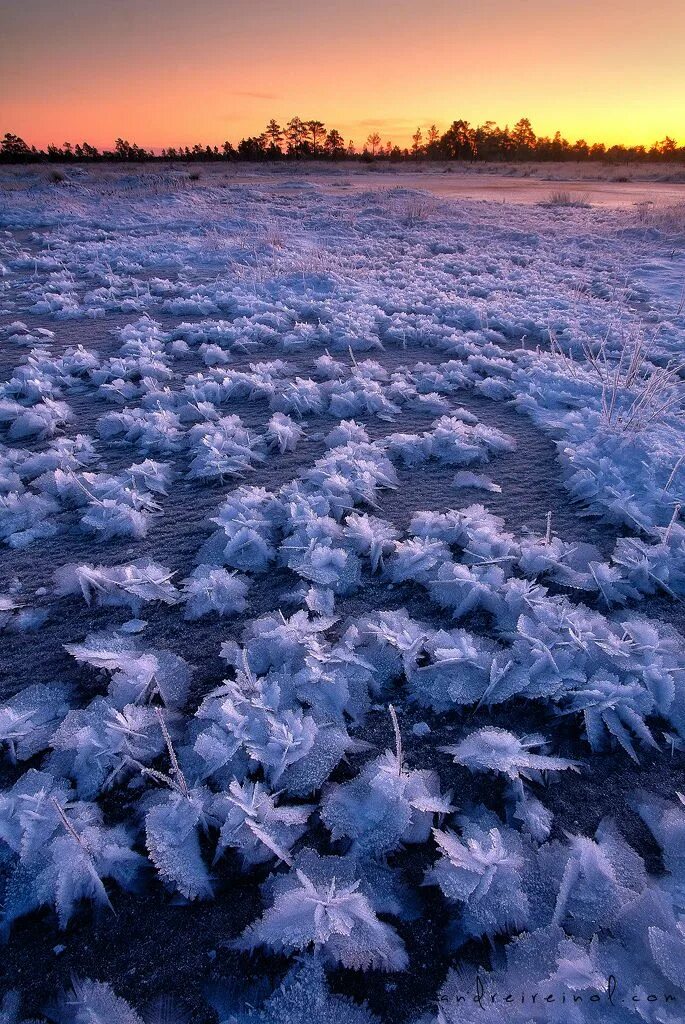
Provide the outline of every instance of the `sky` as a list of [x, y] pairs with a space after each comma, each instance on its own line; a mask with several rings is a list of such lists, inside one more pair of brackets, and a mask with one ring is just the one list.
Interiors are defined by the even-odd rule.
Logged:
[[259, 134], [271, 116], [283, 124], [294, 115], [322, 120], [359, 144], [373, 131], [401, 146], [407, 145], [414, 130], [435, 122], [442, 131], [457, 117], [477, 124], [489, 119], [504, 125], [527, 115], [540, 136], [558, 129], [569, 139], [646, 145], [669, 134], [685, 143], [685, 0], [417, 0], [0, 0], [0, 135], [9, 130], [42, 148], [50, 142], [87, 141], [101, 148], [120, 136], [147, 148], [238, 141], [244, 136]]

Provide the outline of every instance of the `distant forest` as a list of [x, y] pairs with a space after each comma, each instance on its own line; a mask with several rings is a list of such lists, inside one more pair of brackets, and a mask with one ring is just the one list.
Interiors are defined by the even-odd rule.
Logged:
[[475, 127], [465, 120], [455, 120], [443, 134], [434, 124], [424, 130], [417, 128], [410, 147], [400, 147], [385, 139], [376, 131], [370, 133], [360, 149], [352, 141], [346, 142], [340, 132], [319, 121], [294, 117], [283, 127], [272, 119], [261, 134], [244, 138], [235, 146], [226, 140], [220, 147], [197, 144], [191, 147], [167, 148], [156, 154], [122, 138], [117, 139], [112, 150], [101, 151], [87, 142], [50, 145], [41, 151], [8, 131], [0, 143], [0, 161], [5, 163], [95, 161], [284, 161], [309, 159], [354, 160], [371, 163], [382, 160], [399, 161], [444, 160], [477, 161], [598, 161], [627, 162], [643, 160], [668, 161], [685, 160], [685, 148], [668, 136], [650, 147], [614, 145], [608, 147], [602, 143], [588, 144], [583, 138], [571, 143], [558, 132], [552, 137], [536, 135], [528, 118], [522, 118], [512, 127], [501, 128], [491, 121]]

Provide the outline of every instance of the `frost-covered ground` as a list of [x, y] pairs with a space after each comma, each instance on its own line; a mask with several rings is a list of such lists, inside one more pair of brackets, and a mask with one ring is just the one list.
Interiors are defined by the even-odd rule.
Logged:
[[[683, 370], [685, 243], [667, 217], [650, 226], [630, 211], [452, 202], [409, 189], [339, 191], [297, 178], [242, 184], [188, 180], [186, 172], [135, 173], [123, 169], [50, 184], [40, 172], [5, 191], [0, 208], [0, 659], [0, 871], [5, 945], [0, 960], [1, 1024], [37, 1020], [137, 1024], [158, 1021], [370, 1024], [681, 1022], [685, 1017], [685, 579]], [[170, 994], [176, 1009], [154, 1004]]]

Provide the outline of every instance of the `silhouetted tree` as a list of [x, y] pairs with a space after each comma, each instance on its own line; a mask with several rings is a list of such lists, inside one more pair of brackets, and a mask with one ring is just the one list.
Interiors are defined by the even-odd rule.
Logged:
[[463, 120], [453, 121], [449, 129], [443, 135], [440, 140], [441, 147], [448, 158], [455, 159], [475, 159], [477, 152], [475, 136], [468, 122]]
[[287, 124], [285, 132], [289, 152], [296, 155], [301, 155], [302, 150], [307, 138], [307, 129], [303, 121], [298, 117], [293, 117]]
[[343, 137], [336, 129], [331, 129], [327, 134], [325, 142], [325, 148], [328, 155], [334, 158], [339, 158], [345, 156], [345, 145]]
[[280, 149], [283, 139], [283, 130], [273, 117], [268, 123], [264, 132], [270, 146], [280, 151]]
[[360, 159], [369, 163], [379, 155], [396, 161], [424, 155], [431, 160], [448, 159], [490, 161], [513, 160], [583, 160], [621, 162], [642, 160], [659, 161], [685, 160], [685, 149], [670, 136], [656, 142], [649, 148], [616, 144], [608, 148], [602, 143], [588, 144], [582, 137], [572, 144], [557, 131], [553, 137], [537, 137], [528, 118], [519, 119], [512, 129], [489, 120], [473, 128], [466, 120], [455, 120], [442, 136], [434, 123], [424, 133], [420, 127], [413, 133], [411, 151], [388, 142], [383, 145], [378, 131], [371, 132], [360, 155], [351, 139], [346, 147], [342, 135], [334, 128], [326, 132], [323, 122], [315, 120], [304, 121], [294, 116], [283, 130], [274, 119], [270, 119], [262, 135], [243, 138], [236, 148], [227, 140], [220, 146], [197, 143], [191, 147], [167, 147], [158, 158], [143, 148], [122, 138], [116, 138], [113, 150], [100, 152], [87, 142], [65, 143], [60, 147], [50, 143], [45, 152], [27, 144], [21, 137], [8, 131], [0, 142], [0, 162], [100, 160], [137, 161], [158, 159], [208, 161], [223, 159], [259, 160], [316, 157], [323, 153], [334, 159]]
[[241, 140], [237, 148], [238, 155], [244, 159], [258, 161], [264, 159], [265, 151], [261, 138], [255, 137], [250, 137]]
[[536, 141], [536, 136], [532, 128], [529, 118], [521, 118], [514, 126], [510, 134], [511, 141], [517, 156], [524, 159], [529, 158], [535, 149]]
[[371, 148], [371, 153], [372, 157], [375, 157], [377, 149], [381, 144], [381, 138], [380, 134], [376, 130], [368, 135], [367, 139], [367, 143]]
[[305, 122], [305, 127], [311, 139], [311, 145], [314, 157], [318, 154], [320, 144], [322, 144], [325, 137], [325, 126], [321, 121], [313, 120]]
[[26, 142], [20, 137], [8, 132], [4, 136], [0, 145], [0, 151], [4, 157], [14, 160], [18, 160], [26, 157], [30, 155], [30, 149]]

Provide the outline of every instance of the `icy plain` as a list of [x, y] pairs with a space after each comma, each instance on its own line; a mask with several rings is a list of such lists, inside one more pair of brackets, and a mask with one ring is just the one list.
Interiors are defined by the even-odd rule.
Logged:
[[125, 1024], [160, 1021], [372, 1024], [680, 1022], [685, 1018], [685, 407], [685, 238], [628, 210], [451, 200], [408, 188], [338, 190], [298, 178], [242, 184], [190, 178], [185, 170], [121, 171], [71, 173], [61, 182], [14, 174], [0, 201], [0, 850], [2, 1024], [39, 1020]]

